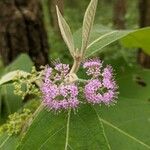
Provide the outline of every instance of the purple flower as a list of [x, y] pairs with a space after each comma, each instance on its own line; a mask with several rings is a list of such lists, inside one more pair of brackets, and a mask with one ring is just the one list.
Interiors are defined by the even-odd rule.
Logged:
[[47, 83], [51, 82], [50, 79], [50, 77], [52, 73], [52, 68], [48, 66], [47, 66], [44, 71], [44, 82]]
[[95, 80], [91, 80], [85, 85], [84, 94], [85, 92], [85, 96], [88, 102], [93, 103], [93, 104], [100, 103], [102, 99], [102, 97], [101, 93], [98, 92], [98, 91], [102, 86], [101, 82], [97, 79], [93, 79]]
[[[71, 108], [75, 109], [78, 106], [79, 102], [77, 98], [78, 94], [78, 90], [77, 86], [72, 84], [73, 85], [64, 85], [60, 86], [62, 85], [56, 87], [53, 85], [51, 85], [46, 88], [48, 88], [44, 94], [44, 91], [43, 93], [43, 101], [46, 106], [53, 110], [58, 110]], [[50, 92], [47, 93], [47, 91], [54, 91], [52, 92], [54, 93]]]
[[118, 92], [117, 94], [117, 92], [112, 90], [109, 90], [103, 94], [102, 102], [106, 104], [107, 105], [112, 104], [110, 103], [115, 103], [116, 101], [115, 100], [117, 97]]
[[60, 63], [55, 65], [55, 70], [56, 70], [60, 72], [65, 75], [67, 75], [69, 72], [70, 68], [68, 64], [64, 64]]
[[96, 58], [92, 58], [94, 59], [90, 59], [84, 62], [83, 67], [84, 68], [97, 67], [102, 67], [102, 63], [100, 59]]
[[[68, 84], [66, 85], [62, 83], [58, 85], [55, 83], [55, 79], [52, 80], [49, 78], [51, 74], [50, 72], [50, 68], [47, 67], [45, 71], [45, 79], [43, 85], [42, 84], [41, 89], [43, 97], [43, 102], [45, 106], [52, 110], [56, 110], [54, 111], [65, 109], [73, 108], [73, 109], [77, 108], [79, 104], [78, 98], [78, 88], [74, 83]], [[57, 70], [59, 68], [58, 66]]]
[[102, 64], [101, 60], [97, 59], [99, 58], [93, 58], [95, 59], [90, 59], [84, 62], [83, 64], [83, 68], [87, 69], [86, 74], [87, 72], [88, 77], [89, 76], [91, 75], [93, 78], [98, 78], [96, 77], [100, 76], [100, 70], [102, 66]]
[[109, 65], [107, 65], [103, 70], [102, 77], [103, 75], [103, 78], [111, 79], [113, 76], [113, 70], [111, 66]]
[[[94, 72], [92, 73], [95, 78], [96, 76], [96, 79], [93, 79], [93, 78], [90, 80], [88, 82], [85, 86], [84, 91], [85, 96], [88, 102], [94, 104], [103, 103], [107, 105], [109, 105], [114, 102], [117, 97], [118, 94], [117, 89], [118, 88], [116, 83], [114, 79], [113, 72], [113, 71], [112, 67], [108, 65], [103, 70], [102, 68], [102, 73], [99, 72], [99, 74]], [[96, 62], [102, 62], [100, 60], [95, 62], [94, 58], [93, 60], [94, 62], [92, 63], [91, 60], [87, 62], [84, 68], [88, 67], [90, 67], [90, 63], [91, 64], [96, 64]], [[99, 71], [102, 66], [99, 63]], [[98, 63], [97, 64], [98, 67]], [[87, 68], [89, 69], [91, 68]]]
[[69, 72], [70, 68], [68, 64], [57, 63], [56, 65], [55, 63], [55, 68], [54, 68], [57, 72], [55, 76], [55, 80], [63, 80]]
[[[77, 85], [74, 83], [66, 83], [66, 81], [70, 69], [68, 64], [63, 64], [59, 62], [60, 63], [55, 64], [55, 66], [53, 70], [51, 67], [47, 66], [44, 71], [44, 78], [43, 83], [41, 87], [41, 89], [43, 100], [44, 105], [51, 110], [58, 111], [62, 110], [71, 109], [69, 108], [75, 109], [79, 106], [79, 102], [78, 98], [79, 92]], [[112, 67], [108, 65], [105, 67], [102, 66], [102, 61], [97, 58], [93, 59], [90, 59], [83, 64], [83, 68], [85, 68], [88, 76], [91, 76], [91, 79], [87, 81], [87, 82], [84, 88], [84, 94], [86, 99], [88, 103], [96, 104], [100, 104], [103, 103], [106, 105], [111, 105], [111, 104], [116, 102], [116, 99], [118, 95], [117, 89], [118, 89], [114, 76]]]
[[103, 78], [102, 83], [105, 88], [115, 90], [117, 89], [117, 85], [114, 79], [113, 72], [113, 70], [111, 66], [109, 65], [107, 65], [103, 70], [102, 76]]

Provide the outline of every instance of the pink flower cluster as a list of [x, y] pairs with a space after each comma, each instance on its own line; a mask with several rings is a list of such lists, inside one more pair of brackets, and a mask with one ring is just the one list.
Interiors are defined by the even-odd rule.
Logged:
[[[66, 64], [58, 63], [57, 65], [56, 63], [54, 69], [48, 66], [45, 69], [44, 76], [44, 80], [41, 89], [43, 97], [43, 101], [44, 105], [48, 107], [49, 109], [57, 111], [58, 110], [67, 109], [71, 108], [74, 109], [78, 107], [80, 102], [79, 103], [78, 97], [79, 93], [78, 86], [74, 83], [66, 84], [65, 81], [70, 69], [68, 64]], [[88, 103], [96, 104], [100, 104], [103, 103], [107, 105], [109, 105], [115, 102], [115, 98], [116, 99], [118, 94], [117, 89], [118, 88], [114, 79], [113, 72], [113, 70], [111, 66], [106, 66], [104, 69], [102, 61], [97, 58], [94, 59], [91, 59], [83, 63], [83, 68], [86, 69], [86, 74], [91, 77], [91, 79], [87, 81], [84, 87], [84, 92], [83, 92]]]
[[[76, 83], [66, 84], [68, 85], [62, 84], [56, 84], [56, 81], [65, 79], [66, 76], [69, 71], [69, 65], [63, 64], [56, 64], [55, 69], [54, 71], [51, 67], [46, 67], [45, 70], [44, 77], [44, 82], [41, 88], [41, 89], [43, 96], [43, 101], [44, 105], [53, 110], [58, 110], [71, 108], [75, 109], [79, 104], [78, 97], [77, 99], [78, 93], [78, 87], [74, 84]], [[55, 75], [51, 74], [55, 71], [57, 71], [57, 73]]]
[[99, 76], [101, 67], [102, 67], [102, 63], [101, 60], [97, 59], [99, 58], [93, 58], [95, 59], [90, 59], [84, 62], [83, 67], [83, 68], [87, 69], [86, 73], [88, 73], [86, 74], [90, 76], [91, 75], [95, 78]]
[[87, 69], [86, 73], [88, 74], [86, 75], [91, 75], [92, 77], [85, 86], [84, 91], [85, 96], [88, 102], [94, 104], [98, 104], [103, 103], [107, 105], [109, 105], [115, 102], [115, 98], [116, 99], [118, 94], [117, 89], [118, 88], [113, 76], [113, 70], [111, 66], [109, 66], [109, 65], [104, 68], [101, 67], [103, 66], [101, 61], [97, 59], [92, 59], [90, 60], [89, 60], [83, 64], [83, 67]]

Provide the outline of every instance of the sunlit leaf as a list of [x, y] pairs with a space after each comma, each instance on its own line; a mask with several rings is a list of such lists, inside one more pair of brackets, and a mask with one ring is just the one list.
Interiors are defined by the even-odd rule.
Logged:
[[150, 27], [145, 28], [141, 29], [134, 31], [136, 32], [130, 33], [122, 39], [121, 40], [121, 44], [122, 42], [123, 46], [130, 48], [132, 47], [136, 48], [137, 47], [142, 48], [144, 52], [150, 55]]
[[89, 44], [86, 52], [86, 57], [88, 57], [96, 53], [96, 52], [100, 52], [99, 53], [103, 51], [103, 47], [104, 48], [114, 42], [121, 39], [122, 38], [126, 36], [131, 32], [134, 32], [132, 31], [118, 31], [112, 30], [114, 31], [107, 31], [109, 32], [102, 34], [104, 35], [101, 35]]

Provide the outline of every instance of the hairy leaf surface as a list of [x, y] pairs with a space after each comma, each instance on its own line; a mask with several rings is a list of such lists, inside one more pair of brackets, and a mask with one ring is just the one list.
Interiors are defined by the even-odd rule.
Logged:
[[58, 7], [56, 5], [57, 14], [58, 18], [58, 22], [62, 37], [63, 37], [64, 41], [66, 44], [72, 56], [74, 55], [74, 50], [75, 50], [73, 38], [69, 25], [67, 23], [60, 12]]
[[91, 0], [91, 1], [85, 13], [84, 20], [83, 20], [82, 35], [82, 45], [81, 50], [84, 51], [86, 50], [89, 40], [91, 31], [93, 24], [95, 16], [97, 6], [98, 0]]

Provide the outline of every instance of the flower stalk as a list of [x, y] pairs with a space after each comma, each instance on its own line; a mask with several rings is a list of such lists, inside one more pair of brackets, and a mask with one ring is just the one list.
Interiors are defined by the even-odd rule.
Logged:
[[74, 62], [72, 67], [70, 71], [70, 74], [75, 73], [76, 74], [79, 68], [83, 58], [83, 54], [80, 52], [79, 51], [77, 48], [76, 51], [73, 58], [74, 58]]

